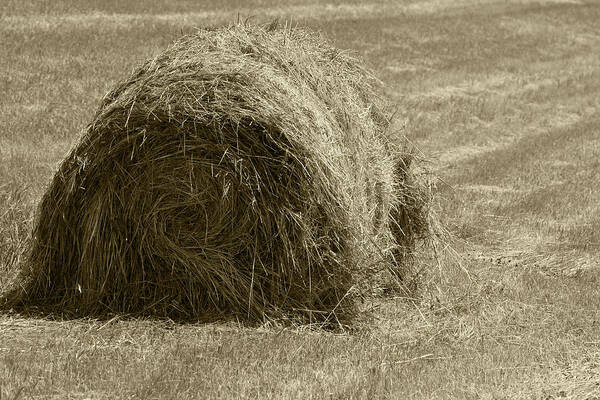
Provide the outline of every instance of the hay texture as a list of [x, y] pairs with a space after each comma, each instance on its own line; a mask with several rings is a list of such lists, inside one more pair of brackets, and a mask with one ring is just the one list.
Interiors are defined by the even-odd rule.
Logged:
[[427, 196], [410, 171], [411, 156], [399, 137], [392, 143], [386, 106], [376, 93], [376, 82], [354, 57], [327, 44], [320, 36], [300, 29], [241, 25], [200, 31], [179, 40], [166, 51], [137, 68], [130, 77], [105, 96], [92, 122], [60, 167], [41, 202], [35, 224], [29, 261], [22, 274], [20, 301], [55, 306], [78, 313], [126, 312], [199, 319], [208, 315], [234, 315], [255, 320], [279, 317], [313, 321], [346, 318], [356, 312], [356, 299], [362, 285], [380, 269], [405, 264], [415, 241], [426, 233]]

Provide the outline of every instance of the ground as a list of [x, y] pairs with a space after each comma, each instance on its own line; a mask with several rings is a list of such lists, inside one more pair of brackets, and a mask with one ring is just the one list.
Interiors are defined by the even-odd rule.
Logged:
[[418, 299], [394, 298], [373, 302], [371, 316], [349, 332], [328, 332], [316, 329], [271, 326], [249, 327], [234, 323], [184, 324], [147, 320], [55, 320], [0, 314], [0, 399], [48, 398], [63, 399], [167, 398], [498, 399], [600, 399], [600, 136], [600, 3], [593, 0], [394, 0], [348, 1], [234, 0], [201, 2], [154, 0], [144, 2], [4, 0], [0, 8], [0, 289], [13, 278], [25, 249], [35, 207], [58, 164], [89, 120], [103, 95], [135, 66], [195, 27], [233, 22], [239, 17], [263, 21], [277, 17], [322, 31], [337, 46], [357, 52], [382, 81], [387, 95], [398, 104], [397, 125], [429, 158], [437, 177], [440, 219], [453, 235], [454, 257], [441, 256], [443, 264], [427, 266]]

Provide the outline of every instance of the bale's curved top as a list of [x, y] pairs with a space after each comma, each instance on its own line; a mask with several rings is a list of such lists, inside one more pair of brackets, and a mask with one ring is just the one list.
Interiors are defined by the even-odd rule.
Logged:
[[205, 315], [239, 314], [255, 319], [279, 315], [322, 320], [353, 313], [352, 288], [396, 254], [409, 252], [415, 237], [423, 233], [426, 199], [408, 169], [410, 154], [399, 153], [389, 138], [386, 105], [377, 93], [375, 80], [354, 57], [327, 44], [320, 36], [303, 30], [239, 26], [201, 31], [181, 39], [163, 53], [145, 63], [106, 96], [82, 138], [62, 164], [39, 207], [29, 263], [23, 274], [26, 291], [20, 298], [88, 313], [112, 311], [138, 312], [195, 318]]

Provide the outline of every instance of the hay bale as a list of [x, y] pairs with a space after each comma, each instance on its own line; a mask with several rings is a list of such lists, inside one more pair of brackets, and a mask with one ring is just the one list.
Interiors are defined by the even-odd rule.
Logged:
[[361, 282], [394, 260], [409, 255], [416, 239], [426, 233], [427, 195], [411, 174], [411, 154], [389, 138], [387, 108], [376, 92], [376, 82], [354, 57], [327, 44], [320, 36], [298, 29], [240, 26], [201, 31], [181, 39], [164, 52], [143, 64], [104, 98], [95, 117], [56, 174], [38, 209], [29, 261], [22, 274], [20, 303], [60, 306], [65, 311], [78, 313], [135, 312], [182, 318], [232, 314], [255, 320], [283, 317], [312, 321], [353, 316]]

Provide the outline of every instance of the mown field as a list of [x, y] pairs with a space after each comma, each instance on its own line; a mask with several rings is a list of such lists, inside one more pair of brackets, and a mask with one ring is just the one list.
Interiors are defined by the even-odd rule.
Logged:
[[322, 31], [337, 46], [357, 52], [383, 81], [386, 94], [398, 103], [397, 126], [432, 159], [431, 166], [438, 176], [439, 215], [452, 234], [460, 265], [451, 261], [427, 267], [418, 299], [393, 298], [373, 304], [373, 317], [359, 323], [356, 330], [342, 333], [277, 326], [249, 327], [234, 323], [180, 325], [165, 321], [112, 319], [108, 321], [29, 318], [10, 313], [0, 314], [0, 399], [152, 399], [156, 398], [447, 399], [600, 399], [600, 3], [593, 0], [399, 0], [341, 1], [236, 0], [199, 2], [155, 0], [141, 2], [4, 0], [0, 8], [0, 290], [11, 282], [24, 255], [34, 210], [56, 167], [90, 119], [102, 96], [136, 65], [195, 27], [234, 22], [240, 16], [263, 22], [278, 17]]

